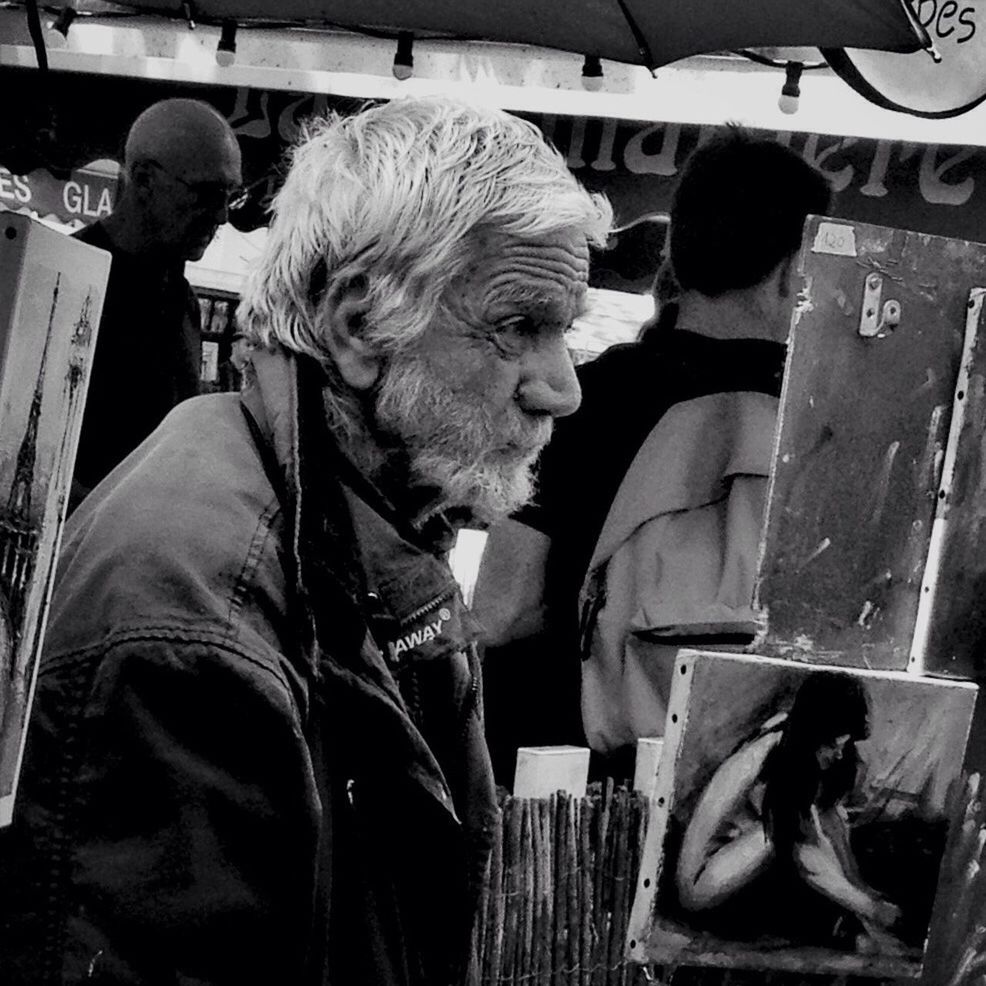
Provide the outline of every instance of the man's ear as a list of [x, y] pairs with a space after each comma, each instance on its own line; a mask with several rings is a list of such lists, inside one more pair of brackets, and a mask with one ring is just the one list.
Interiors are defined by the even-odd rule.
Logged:
[[366, 320], [369, 309], [368, 286], [365, 276], [358, 276], [334, 284], [327, 295], [322, 310], [324, 341], [335, 366], [345, 382], [354, 390], [365, 391], [373, 387], [379, 377], [382, 363], [381, 355], [365, 340]]
[[142, 196], [150, 193], [153, 181], [154, 165], [145, 160], [139, 160], [132, 163], [127, 170], [126, 179], [127, 184], [135, 191]]

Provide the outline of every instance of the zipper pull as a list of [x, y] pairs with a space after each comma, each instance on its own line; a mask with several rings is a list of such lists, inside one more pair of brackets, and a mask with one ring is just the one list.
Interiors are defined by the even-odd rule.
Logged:
[[399, 623], [388, 611], [380, 595], [376, 592], [371, 590], [366, 593], [364, 597], [367, 624], [371, 635], [378, 648], [391, 663], [396, 663], [389, 642], [399, 634]]

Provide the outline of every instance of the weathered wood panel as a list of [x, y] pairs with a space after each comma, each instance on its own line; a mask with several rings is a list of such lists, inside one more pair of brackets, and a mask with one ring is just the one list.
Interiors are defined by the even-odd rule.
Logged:
[[[969, 291], [986, 283], [986, 246], [873, 226], [813, 219], [807, 225], [800, 259], [807, 286], [806, 299], [796, 314], [788, 359], [757, 598], [766, 615], [766, 633], [756, 650], [769, 655], [877, 668], [905, 669], [910, 656], [965, 337]], [[964, 504], [982, 469], [962, 451], [957, 459]], [[948, 607], [950, 623], [966, 619], [975, 585], [967, 585]], [[983, 401], [971, 406], [967, 428], [981, 435], [986, 425]], [[889, 302], [896, 302], [900, 322], [894, 327], [877, 325]], [[968, 559], [955, 543], [950, 549], [948, 565], [965, 564]], [[942, 589], [961, 580], [951, 569], [942, 571]], [[935, 621], [935, 647], [948, 633], [945, 624]], [[868, 312], [868, 328], [874, 335], [859, 334]]]
[[986, 445], [986, 319], [984, 315], [986, 288], [973, 289], [967, 305], [967, 351], [956, 390], [949, 452], [939, 494], [937, 511], [918, 622], [915, 660], [926, 672], [980, 680], [986, 675]]

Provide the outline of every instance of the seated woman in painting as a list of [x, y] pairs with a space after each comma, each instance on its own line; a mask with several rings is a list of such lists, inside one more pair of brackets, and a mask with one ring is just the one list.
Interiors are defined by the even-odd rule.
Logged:
[[676, 872], [676, 884], [681, 907], [711, 930], [726, 937], [779, 938], [805, 943], [874, 951], [894, 950], [900, 944], [891, 930], [901, 917], [900, 909], [864, 882], [851, 847], [846, 802], [855, 788], [859, 763], [856, 744], [869, 735], [869, 704], [863, 683], [848, 674], [827, 671], [810, 674], [801, 685], [789, 711], [770, 718], [718, 768], [700, 796], [683, 836]]

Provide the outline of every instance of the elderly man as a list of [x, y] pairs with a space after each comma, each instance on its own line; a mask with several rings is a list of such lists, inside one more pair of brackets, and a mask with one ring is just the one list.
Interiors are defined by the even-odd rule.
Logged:
[[201, 355], [199, 307], [184, 274], [185, 261], [200, 259], [228, 215], [228, 203], [241, 183], [241, 158], [236, 140], [226, 121], [209, 105], [192, 99], [170, 99], [152, 105], [135, 120], [126, 142], [122, 190], [113, 214], [75, 234], [79, 239], [112, 252], [113, 260], [98, 337], [75, 470], [72, 502], [73, 506], [145, 438], [177, 403], [198, 393]]
[[470, 930], [497, 811], [483, 729], [474, 628], [443, 558], [457, 524], [498, 519], [528, 498], [532, 462], [550, 434], [552, 418], [575, 410], [580, 395], [563, 336], [584, 303], [589, 244], [603, 242], [612, 216], [607, 204], [586, 194], [532, 126], [507, 115], [437, 99], [401, 101], [316, 126], [299, 145], [274, 208], [267, 248], [247, 287], [239, 316], [256, 352], [243, 395], [209, 395], [182, 404], [75, 514], [67, 529], [12, 836], [0, 882], [8, 913], [0, 944], [4, 982], [238, 984], [452, 984], [464, 980]]

